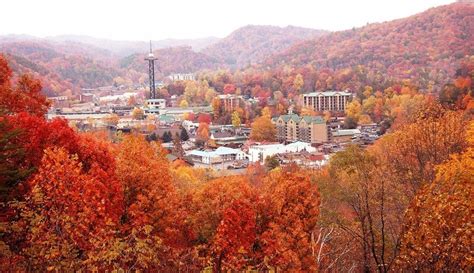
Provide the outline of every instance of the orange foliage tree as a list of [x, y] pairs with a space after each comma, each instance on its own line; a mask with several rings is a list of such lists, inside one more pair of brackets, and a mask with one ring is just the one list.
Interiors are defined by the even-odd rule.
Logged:
[[152, 270], [163, 270], [169, 266], [179, 264], [179, 253], [186, 246], [187, 236], [193, 236], [187, 233], [186, 227], [183, 221], [183, 211], [178, 201], [176, 191], [172, 181], [164, 151], [154, 143], [149, 144], [140, 136], [131, 136], [125, 138], [118, 148], [116, 168], [116, 174], [124, 190], [124, 212], [121, 218], [123, 225], [123, 237], [121, 242], [128, 242], [124, 245], [120, 244], [116, 245], [112, 252], [115, 257], [122, 262], [125, 268], [138, 268]]
[[0, 54], [0, 113], [5, 114], [13, 114], [21, 112], [26, 112], [32, 115], [43, 116], [46, 114], [49, 104], [45, 97], [41, 93], [42, 86], [39, 80], [35, 79], [28, 75], [21, 75], [14, 87], [11, 82], [12, 73], [5, 58]]
[[255, 119], [251, 126], [251, 130], [250, 139], [254, 140], [255, 141], [274, 141], [276, 138], [276, 128], [274, 124], [272, 122], [270, 117], [266, 115], [261, 116]]
[[412, 270], [431, 272], [442, 271], [472, 271], [474, 267], [472, 262], [474, 258], [472, 251], [472, 236], [474, 229], [472, 222], [472, 214], [474, 207], [472, 200], [474, 193], [474, 123], [471, 123], [470, 146], [465, 153], [451, 155], [450, 159], [436, 167], [436, 177], [432, 182], [421, 188], [412, 202], [406, 214], [405, 227], [402, 240], [401, 253], [398, 262], [401, 268]]
[[316, 229], [319, 215], [319, 208], [320, 200], [316, 185], [311, 182], [308, 174], [302, 170], [297, 168], [289, 168], [271, 173], [266, 179], [264, 183], [265, 193], [264, 201], [266, 204], [265, 208], [269, 211], [263, 217], [269, 217], [268, 227], [263, 233], [261, 237], [261, 241], [263, 245], [263, 251], [270, 266], [285, 271], [293, 271], [308, 272], [315, 271], [317, 267], [315, 258], [312, 251], [313, 247], [312, 236]]
[[122, 205], [121, 188], [119, 183], [94, 166], [89, 171], [85, 172], [77, 156], [70, 156], [64, 148], [48, 148], [45, 152], [38, 171], [29, 182], [31, 191], [26, 194], [25, 201], [16, 203], [15, 206], [21, 214], [21, 220], [15, 223], [13, 229], [17, 231], [23, 229], [26, 235], [22, 254], [28, 263], [27, 267], [33, 270], [43, 271], [50, 270], [78, 270], [89, 263], [88, 256], [115, 235], [109, 227], [118, 225]]

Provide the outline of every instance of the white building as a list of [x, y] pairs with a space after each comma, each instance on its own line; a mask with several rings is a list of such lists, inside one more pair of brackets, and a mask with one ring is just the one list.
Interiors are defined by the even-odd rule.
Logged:
[[166, 100], [164, 99], [150, 99], [146, 100], [146, 112], [151, 113], [159, 113], [159, 110], [162, 109], [166, 108]]
[[189, 131], [193, 129], [197, 129], [199, 127], [199, 123], [195, 123], [193, 122], [188, 120], [184, 120], [183, 122], [182, 120], [182, 126], [188, 131]]
[[348, 142], [358, 137], [360, 137], [361, 133], [362, 132], [358, 129], [340, 129], [333, 132], [332, 133], [332, 140], [333, 142], [338, 143]]
[[309, 143], [301, 142], [295, 142], [287, 145], [281, 144], [254, 145], [249, 147], [249, 162], [261, 162], [263, 163], [266, 158], [276, 155], [276, 154], [293, 153], [304, 151], [311, 153], [316, 152], [316, 148], [312, 147]]
[[191, 80], [195, 80], [195, 77], [193, 73], [175, 73], [168, 76], [172, 81], [180, 81]]
[[239, 160], [243, 160], [246, 159], [246, 154], [238, 149], [234, 149], [226, 147], [220, 147], [213, 151], [208, 151], [192, 150], [186, 154], [191, 157], [193, 161], [202, 163], [207, 164], [216, 164], [224, 162]]
[[135, 92], [126, 92], [120, 95], [113, 95], [103, 96], [99, 98], [99, 100], [101, 103], [112, 102], [120, 101], [124, 102], [128, 101], [131, 97], [135, 97], [139, 94]]

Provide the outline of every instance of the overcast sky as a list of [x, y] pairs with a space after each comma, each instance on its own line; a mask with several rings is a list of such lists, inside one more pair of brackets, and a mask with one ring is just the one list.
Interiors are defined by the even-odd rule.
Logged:
[[196, 38], [212, 36], [223, 37], [238, 28], [249, 24], [286, 26], [290, 25], [329, 30], [342, 30], [365, 25], [366, 23], [381, 22], [404, 17], [420, 12], [432, 7], [451, 3], [453, 0], [308, 0], [237, 0], [231, 1], [221, 0], [75, 0], [6, 0], [1, 3], [0, 22], [0, 34], [27, 34], [41, 37], [66, 34], [84, 35], [119, 40], [156, 40], [170, 38]]

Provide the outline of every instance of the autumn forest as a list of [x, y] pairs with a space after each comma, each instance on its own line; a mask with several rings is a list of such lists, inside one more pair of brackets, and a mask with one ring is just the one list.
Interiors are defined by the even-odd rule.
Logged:
[[[325, 122], [344, 117], [343, 127], [349, 130], [361, 125], [379, 124], [383, 132], [373, 144], [365, 146], [351, 144], [331, 155], [327, 163], [319, 168], [307, 168], [293, 164], [251, 163], [239, 173], [230, 174], [213, 169], [192, 167], [184, 156], [170, 162], [169, 156], [176, 153], [165, 148], [163, 139], [152, 139], [137, 130], [112, 135], [106, 130], [80, 130], [63, 118], [48, 119], [52, 96], [76, 96], [85, 88], [112, 85], [118, 86], [147, 85], [147, 68], [142, 55], [131, 50], [119, 53], [80, 43], [67, 44], [39, 39], [34, 41], [0, 39], [0, 272], [387, 272], [472, 272], [474, 268], [474, 120], [474, 5], [470, 3], [453, 3], [402, 19], [334, 32], [293, 27], [247, 26], [216, 42], [201, 45], [198, 51], [182, 45], [155, 49], [158, 80], [164, 80], [168, 74], [194, 72], [196, 80], [167, 82], [157, 89], [158, 97], [167, 101], [177, 98], [178, 107], [212, 107], [213, 113], [185, 114], [183, 120], [198, 123], [196, 139], [205, 149], [209, 147], [210, 125], [230, 125], [249, 128], [251, 142], [276, 142], [276, 129], [271, 119], [293, 111], [302, 116], [321, 116]], [[343, 113], [318, 112], [303, 106], [301, 95], [320, 90], [348, 90], [354, 95]], [[232, 95], [255, 99], [256, 103], [242, 105], [232, 112], [225, 110], [217, 95]], [[182, 150], [179, 137], [170, 136], [169, 140]]]

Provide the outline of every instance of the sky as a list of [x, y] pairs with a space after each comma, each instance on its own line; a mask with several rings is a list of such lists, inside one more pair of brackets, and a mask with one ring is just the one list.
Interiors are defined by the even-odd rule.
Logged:
[[283, 1], [277, 0], [141, 0], [7, 0], [1, 4], [0, 35], [13, 34], [26, 34], [40, 37], [60, 35], [81, 35], [118, 40], [158, 40], [170, 38], [181, 39], [185, 38], [224, 37], [237, 28], [247, 25], [273, 25], [283, 27], [289, 25], [334, 31], [359, 27], [369, 23], [382, 22], [405, 17], [421, 12], [431, 7], [452, 3], [453, 0], [290, 0]]

